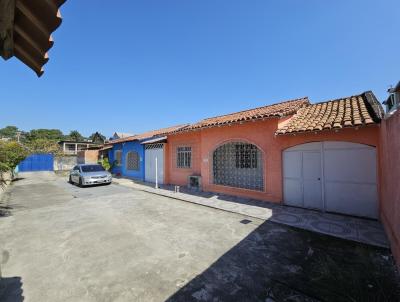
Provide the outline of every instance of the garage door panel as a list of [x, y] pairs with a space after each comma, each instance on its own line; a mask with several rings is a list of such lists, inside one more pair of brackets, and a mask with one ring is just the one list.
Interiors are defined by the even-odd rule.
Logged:
[[325, 182], [325, 196], [326, 210], [328, 211], [347, 214], [372, 218], [377, 218], [377, 192], [376, 185], [372, 184], [359, 184], [331, 182]]
[[300, 180], [290, 179], [285, 179], [284, 186], [284, 194], [285, 204], [295, 206], [303, 207], [303, 194], [302, 183]]
[[365, 149], [374, 148], [372, 147], [367, 145], [355, 143], [339, 141], [326, 141], [328, 142], [323, 142], [323, 146], [325, 150], [332, 149]]
[[[284, 202], [289, 205], [293, 205], [358, 216], [377, 218], [378, 209], [376, 149], [370, 146], [346, 142], [325, 142], [321, 143], [306, 144], [293, 147], [285, 151], [283, 155], [284, 197]], [[314, 150], [318, 145], [322, 148]]]
[[301, 159], [302, 153], [300, 152], [287, 152], [285, 153], [284, 154], [284, 162], [283, 160], [284, 166], [284, 171], [283, 171], [286, 178], [301, 178], [302, 174], [301, 168], [302, 164]]
[[324, 169], [325, 179], [328, 181], [332, 181], [339, 180], [343, 181], [375, 183], [376, 181], [376, 154], [374, 149], [341, 149], [339, 150], [325, 150], [324, 155]]
[[311, 142], [313, 143], [308, 143], [300, 145], [297, 145], [289, 148], [284, 152], [299, 151], [319, 151], [321, 148], [321, 142]]
[[309, 208], [323, 210], [322, 197], [322, 192], [321, 185], [320, 181], [305, 181], [304, 184], [304, 207]]
[[303, 155], [303, 176], [304, 180], [311, 180], [315, 181], [320, 179], [321, 175], [321, 157], [320, 152], [304, 152]]

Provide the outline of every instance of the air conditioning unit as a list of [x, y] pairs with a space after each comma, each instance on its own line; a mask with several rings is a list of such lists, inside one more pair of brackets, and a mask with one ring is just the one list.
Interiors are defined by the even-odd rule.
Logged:
[[190, 189], [201, 190], [201, 176], [193, 175], [188, 177], [188, 188]]

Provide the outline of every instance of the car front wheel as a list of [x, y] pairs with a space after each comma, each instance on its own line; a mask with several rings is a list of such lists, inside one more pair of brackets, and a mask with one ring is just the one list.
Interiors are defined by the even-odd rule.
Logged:
[[79, 187], [83, 187], [83, 184], [81, 176], [79, 179], [79, 185], [78, 183]]
[[71, 174], [69, 177], [69, 181], [67, 181], [71, 184], [73, 184], [73, 180], [72, 182]]

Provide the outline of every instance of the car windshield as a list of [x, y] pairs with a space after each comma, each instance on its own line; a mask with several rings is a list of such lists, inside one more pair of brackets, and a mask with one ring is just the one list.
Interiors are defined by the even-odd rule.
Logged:
[[81, 166], [81, 168], [82, 172], [94, 172], [105, 171], [103, 167], [100, 165], [83, 165], [85, 166]]

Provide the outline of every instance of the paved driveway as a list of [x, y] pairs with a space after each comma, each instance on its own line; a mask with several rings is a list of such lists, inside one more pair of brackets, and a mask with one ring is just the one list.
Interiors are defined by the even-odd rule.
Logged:
[[188, 203], [116, 185], [87, 188], [80, 188], [67, 184], [65, 179], [46, 173], [20, 175], [25, 178], [15, 182], [3, 196], [0, 206], [0, 242], [1, 262], [0, 301], [236, 301], [400, 301], [398, 277], [395, 271], [390, 253], [387, 249], [369, 246], [289, 227], [271, 222]]

